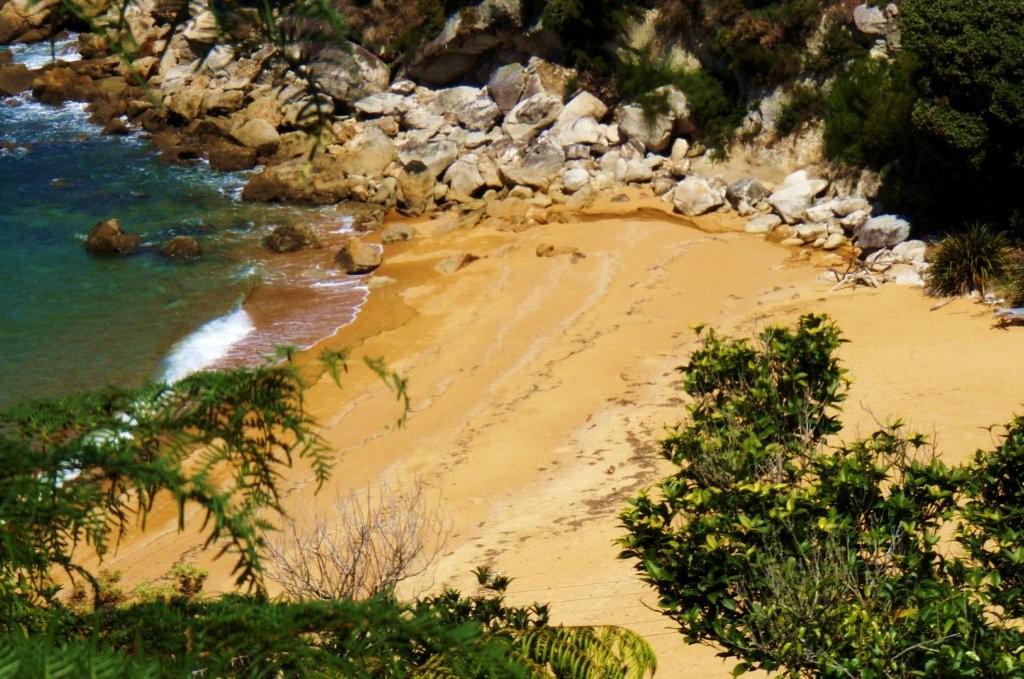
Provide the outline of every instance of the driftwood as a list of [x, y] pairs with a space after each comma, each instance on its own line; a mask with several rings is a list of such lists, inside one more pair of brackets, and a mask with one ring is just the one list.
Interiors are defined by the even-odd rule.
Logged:
[[845, 272], [841, 272], [834, 268], [829, 269], [836, 278], [837, 283], [833, 286], [832, 291], [836, 291], [848, 287], [854, 288], [859, 285], [875, 288], [880, 288], [883, 282], [871, 270], [867, 265], [859, 261], [854, 261], [849, 263]]
[[1006, 327], [1013, 324], [1024, 324], [1024, 307], [1016, 308], [997, 308], [995, 312], [996, 319], [996, 324], [1000, 327]]

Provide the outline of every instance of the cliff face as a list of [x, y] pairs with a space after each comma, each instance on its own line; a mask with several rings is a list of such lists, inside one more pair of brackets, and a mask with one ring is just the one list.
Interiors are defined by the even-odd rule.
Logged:
[[[721, 50], [721, 26], [744, 27], [753, 15], [726, 16], [711, 29], [696, 22], [714, 18], [690, 13], [690, 29], [658, 6], [631, 15], [621, 41], [595, 45], [593, 52], [620, 64], [613, 73], [568, 66], [574, 59], [540, 12], [516, 0], [483, 0], [450, 14], [436, 36], [389, 63], [381, 55], [338, 36], [324, 17], [282, 18], [271, 35], [261, 38], [257, 17], [243, 13], [227, 26], [202, 5], [180, 6], [143, 0], [130, 6], [122, 26], [115, 8], [95, 18], [95, 32], [81, 36], [81, 51], [92, 59], [36, 75], [32, 92], [50, 102], [71, 98], [88, 100], [95, 119], [113, 132], [136, 126], [152, 134], [156, 145], [173, 161], [207, 156], [215, 169], [263, 168], [251, 177], [243, 197], [258, 201], [301, 201], [320, 204], [349, 200], [416, 215], [439, 208], [460, 211], [467, 226], [486, 218], [538, 219], [554, 203], [588, 204], [596, 195], [632, 185], [643, 187], [687, 216], [732, 209], [751, 220], [748, 230], [785, 242], [843, 252], [878, 251], [907, 240], [909, 228], [900, 220], [871, 221], [870, 184], [833, 181], [826, 166], [785, 175], [820, 161], [820, 134], [809, 124], [784, 137], [776, 129], [795, 90], [779, 72], [724, 83], [706, 72], [718, 67], [708, 54]], [[743, 126], [742, 142], [730, 146], [731, 158], [746, 161], [749, 172], [739, 175], [713, 163], [703, 140], [709, 124], [707, 86], [754, 103], [746, 116], [733, 104], [734, 124]], [[759, 49], [780, 49], [799, 41], [811, 58], [827, 51], [835, 16], [847, 17], [851, 28], [858, 13], [840, 14], [835, 10], [789, 20], [794, 35], [777, 35], [759, 23], [751, 29], [766, 42]], [[119, 60], [108, 56], [111, 43], [132, 46]], [[494, 205], [503, 200], [522, 204], [503, 217]], [[619, 87], [618, 96], [604, 97], [600, 84]], [[397, 27], [370, 33], [385, 41]], [[356, 18], [368, 26], [374, 15], [366, 10]], [[729, 72], [740, 74], [753, 66], [745, 61]], [[847, 210], [849, 197], [861, 201]]]

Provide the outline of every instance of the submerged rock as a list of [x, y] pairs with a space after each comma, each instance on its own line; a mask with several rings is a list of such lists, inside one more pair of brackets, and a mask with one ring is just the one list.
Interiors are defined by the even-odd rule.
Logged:
[[88, 252], [98, 255], [119, 255], [128, 254], [136, 250], [141, 244], [142, 240], [141, 236], [125, 232], [119, 220], [115, 219], [109, 219], [97, 223], [88, 234], [85, 246]]
[[315, 234], [307, 227], [300, 225], [283, 225], [276, 228], [263, 239], [263, 247], [277, 253], [285, 253], [294, 252], [305, 249], [316, 249], [323, 246]]
[[162, 246], [160, 251], [163, 256], [173, 260], [190, 260], [200, 257], [203, 253], [202, 247], [195, 238], [183, 235], [173, 237]]

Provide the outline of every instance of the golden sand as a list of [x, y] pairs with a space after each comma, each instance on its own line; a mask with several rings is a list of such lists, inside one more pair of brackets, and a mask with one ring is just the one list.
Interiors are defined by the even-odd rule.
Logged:
[[[310, 389], [309, 402], [339, 460], [331, 484], [316, 496], [308, 469], [293, 469], [287, 477], [287, 506], [297, 514], [333, 504], [335, 494], [387, 479], [424, 479], [453, 521], [452, 534], [430, 582], [472, 588], [471, 568], [485, 563], [515, 578], [509, 592], [512, 603], [551, 602], [557, 623], [625, 625], [648, 637], [659, 655], [659, 677], [726, 676], [734, 663], [717, 659], [714, 648], [686, 646], [667, 619], [652, 610], [656, 599], [617, 556], [618, 518], [624, 499], [668, 473], [658, 454], [658, 439], [683, 415], [675, 370], [695, 346], [692, 326], [701, 322], [743, 335], [813, 310], [833, 315], [850, 341], [840, 352], [854, 382], [846, 413], [849, 436], [893, 415], [927, 433], [937, 432], [946, 458], [957, 462], [993, 439], [985, 427], [1007, 421], [1018, 408], [1024, 382], [1024, 330], [994, 330], [988, 308], [960, 300], [932, 312], [934, 302], [918, 290], [891, 286], [835, 292], [818, 278], [823, 270], [793, 256], [794, 251], [736, 231], [734, 219], [713, 216], [690, 223], [658, 211], [657, 204], [634, 201], [604, 204], [562, 223], [539, 225], [517, 233], [483, 226], [447, 232], [445, 219], [419, 221], [420, 239], [388, 247], [379, 274], [396, 282], [374, 290], [356, 322], [300, 359], [310, 364], [321, 346], [353, 348], [355, 356], [383, 357], [409, 380], [413, 406], [403, 429], [394, 426], [399, 410], [392, 394], [365, 370], [353, 370], [341, 391], [324, 376]], [[106, 565], [123, 570], [129, 585], [160, 575], [182, 556], [210, 566], [193, 533], [178, 534], [169, 508], [152, 515], [146, 533], [132, 536]], [[467, 252], [480, 258], [453, 274], [436, 272], [438, 262]], [[228, 587], [227, 563], [212, 564], [214, 587]], [[541, 243], [584, 255], [537, 256]]]

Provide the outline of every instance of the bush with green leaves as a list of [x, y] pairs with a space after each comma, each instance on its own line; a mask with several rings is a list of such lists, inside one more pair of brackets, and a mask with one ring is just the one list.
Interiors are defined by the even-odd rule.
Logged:
[[923, 436], [908, 434], [897, 421], [852, 444], [838, 441], [840, 406], [846, 395], [847, 379], [835, 356], [842, 340], [836, 327], [823, 316], [808, 315], [793, 328], [770, 327], [761, 333], [756, 343], [701, 330], [702, 344], [683, 371], [683, 388], [689, 396], [688, 419], [663, 442], [663, 452], [679, 469], [652, 490], [635, 497], [621, 518], [629, 533], [622, 540], [624, 557], [635, 559], [638, 572], [658, 590], [660, 609], [677, 623], [687, 642], [716, 642], [724, 655], [737, 658], [736, 673], [758, 668], [794, 676], [1019, 676], [1024, 670], [1024, 640], [1019, 623], [1024, 539], [1019, 473], [1024, 447], [1020, 420], [1013, 422], [996, 452], [980, 453], [970, 467], [950, 467], [939, 461]]
[[930, 255], [931, 265], [927, 273], [927, 283], [930, 293], [946, 296], [965, 295], [975, 291], [986, 293], [1003, 277], [1007, 270], [1010, 242], [1005, 235], [984, 224], [973, 224], [963, 231], [950, 234], [944, 237], [933, 247]]
[[[507, 607], [503, 596], [509, 580], [480, 571], [484, 594], [468, 597], [451, 590], [429, 599], [402, 603], [389, 590], [364, 600], [269, 601], [263, 575], [267, 533], [283, 515], [278, 483], [284, 470], [301, 459], [321, 486], [329, 479], [333, 461], [304, 405], [305, 379], [284, 349], [284, 362], [221, 372], [200, 372], [174, 383], [79, 394], [51, 401], [29, 401], [0, 414], [0, 676], [240, 676], [453, 677], [600, 677], [643, 678], [656, 668], [653, 652], [640, 635], [617, 627], [565, 627], [549, 625], [546, 606]], [[120, 573], [91, 570], [88, 555], [105, 556], [132, 525], [141, 525], [157, 502], [178, 508], [180, 531], [192, 507], [201, 510], [207, 546], [234, 557], [236, 585], [248, 593], [201, 598], [206, 571], [180, 563], [169, 572], [170, 585], [150, 584], [137, 590], [135, 600], [120, 587]], [[365, 359], [367, 366], [391, 387], [408, 412], [406, 382], [378, 359]], [[344, 352], [323, 352], [326, 373], [337, 382], [347, 367]], [[67, 598], [60, 590], [69, 579], [75, 586]]]
[[882, 198], [889, 204], [939, 229], [954, 228], [965, 221], [988, 219], [1005, 223], [1014, 230], [1024, 229], [1024, 205], [1016, 189], [1024, 180], [1024, 96], [1020, 85], [1024, 70], [1024, 6], [1011, 0], [907, 0], [900, 5], [899, 23], [902, 47], [892, 60], [861, 61], [840, 78], [831, 94], [826, 122], [826, 152], [834, 160], [883, 170]]

